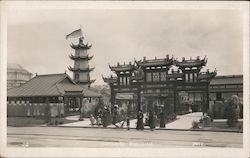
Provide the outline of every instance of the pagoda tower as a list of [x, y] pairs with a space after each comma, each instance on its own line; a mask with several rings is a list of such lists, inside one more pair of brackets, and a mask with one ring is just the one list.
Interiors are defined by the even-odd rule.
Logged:
[[70, 54], [70, 56], [69, 56], [74, 62], [74, 67], [69, 66], [69, 68], [68, 69], [73, 72], [73, 80], [80, 86], [84, 88], [90, 88], [90, 85], [96, 80], [91, 80], [90, 77], [90, 72], [94, 70], [94, 67], [90, 69], [89, 62], [93, 57], [93, 56], [94, 55], [90, 56], [87, 51], [91, 48], [92, 45], [86, 44], [83, 43], [84, 36], [79, 38], [79, 42], [77, 45], [71, 44], [71, 48], [75, 50], [75, 54]]

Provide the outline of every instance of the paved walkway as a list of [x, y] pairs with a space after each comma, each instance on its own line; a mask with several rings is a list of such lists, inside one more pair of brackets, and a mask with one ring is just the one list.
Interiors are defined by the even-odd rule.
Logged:
[[[178, 115], [176, 120], [168, 124], [166, 124], [166, 129], [178, 129], [187, 130], [191, 128], [192, 128], [192, 122], [195, 121], [199, 121], [202, 115], [202, 112], [194, 112], [196, 113], [192, 113], [183, 115]], [[77, 116], [70, 116], [65, 118], [68, 120], [75, 120], [76, 122], [60, 125], [58, 126], [62, 126], [79, 127], [91, 127], [91, 126], [89, 118], [84, 118], [84, 120], [83, 121], [77, 121], [78, 119], [79, 119], [79, 115]], [[135, 128], [137, 120], [135, 119], [131, 120], [130, 121], [130, 128]], [[116, 124], [119, 126], [121, 126], [122, 122]], [[115, 127], [114, 125], [110, 125], [107, 127]], [[126, 121], [124, 124], [124, 128], [126, 128]], [[147, 126], [145, 126], [145, 128], [150, 128]], [[96, 124], [94, 127], [98, 127]], [[155, 127], [158, 128], [160, 127]]]

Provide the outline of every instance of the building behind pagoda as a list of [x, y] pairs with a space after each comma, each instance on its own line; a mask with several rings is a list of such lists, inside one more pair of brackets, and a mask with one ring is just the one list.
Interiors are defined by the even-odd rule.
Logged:
[[25, 83], [26, 82], [31, 79], [33, 74], [29, 72], [20, 65], [16, 63], [8, 63], [7, 66], [7, 89], [18, 87]]

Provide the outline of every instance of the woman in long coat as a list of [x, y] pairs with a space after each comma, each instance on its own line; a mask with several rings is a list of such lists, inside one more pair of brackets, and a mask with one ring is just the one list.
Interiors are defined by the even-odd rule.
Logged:
[[137, 118], [137, 125], [136, 129], [139, 130], [143, 130], [144, 129], [143, 118], [144, 117], [142, 112], [141, 109], [138, 113]]
[[165, 116], [163, 111], [161, 111], [160, 116], [160, 128], [165, 128]]
[[109, 112], [106, 106], [105, 106], [103, 111], [102, 120], [103, 127], [107, 127], [108, 123], [108, 118]]
[[156, 116], [155, 115], [153, 112], [150, 112], [149, 117], [149, 125], [151, 130], [153, 131], [155, 127]]

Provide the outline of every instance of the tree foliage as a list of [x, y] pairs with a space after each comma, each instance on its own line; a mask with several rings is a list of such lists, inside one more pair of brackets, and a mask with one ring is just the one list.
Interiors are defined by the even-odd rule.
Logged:
[[236, 125], [238, 121], [239, 117], [240, 111], [239, 105], [240, 101], [238, 97], [239, 96], [233, 95], [227, 102], [228, 105], [226, 109], [225, 110], [225, 117], [227, 118], [227, 122], [228, 126], [232, 127]]

